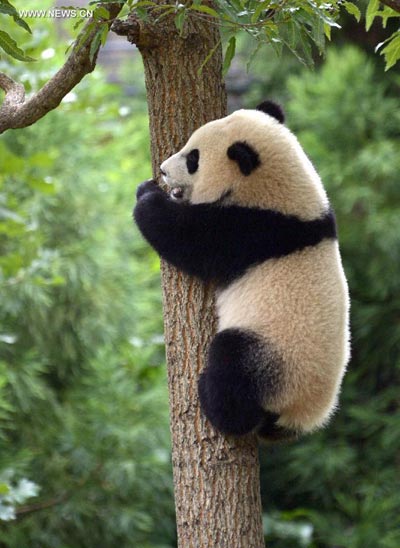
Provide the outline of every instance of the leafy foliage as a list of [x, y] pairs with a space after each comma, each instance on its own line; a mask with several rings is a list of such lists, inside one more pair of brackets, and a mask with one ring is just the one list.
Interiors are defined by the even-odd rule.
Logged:
[[[175, 528], [171, 470], [158, 260], [134, 229], [130, 213], [135, 191], [132, 181], [144, 180], [150, 172], [145, 106], [134, 102], [127, 108], [116, 88], [103, 84], [101, 74], [83, 83], [69, 101], [31, 128], [7, 134], [0, 143], [0, 274], [0, 487], [0, 517], [9, 519], [0, 527], [0, 546], [15, 548], [94, 547], [134, 546], [166, 548], [175, 544]], [[33, 488], [22, 497], [21, 485]]]
[[[379, 0], [369, 0], [366, 13], [366, 29], [369, 30], [376, 18], [381, 18], [383, 27], [385, 28], [389, 19], [394, 18], [400, 18], [400, 13], [385, 4], [383, 7]], [[387, 70], [396, 64], [400, 57], [400, 30], [392, 34], [383, 42], [377, 45], [376, 50], [381, 50], [380, 53], [384, 56]]]
[[[189, 2], [161, 3], [150, 0], [125, 0], [121, 16], [127, 15], [133, 9], [141, 19], [147, 20], [149, 12], [155, 15], [156, 22], [167, 16], [174, 17], [176, 28], [180, 33], [184, 33], [185, 21], [188, 17], [203, 19], [220, 26], [227, 43], [224, 60], [224, 74], [228, 70], [235, 53], [236, 41], [239, 33], [247, 33], [255, 43], [254, 53], [263, 46], [271, 46], [279, 56], [285, 48], [289, 51], [302, 63], [312, 67], [314, 63], [315, 51], [320, 55], [325, 54], [326, 40], [331, 41], [331, 28], [340, 28], [339, 20], [341, 13], [351, 14], [359, 23], [361, 19], [361, 12], [357, 4], [347, 0], [335, 0], [329, 3], [322, 0], [286, 0], [282, 2], [274, 0], [215, 0], [212, 5], [201, 0], [193, 0]], [[393, 66], [400, 57], [400, 42], [399, 31], [392, 33], [383, 43], [377, 45], [377, 50], [383, 48], [381, 52], [385, 59], [387, 70]], [[370, 0], [366, 12], [366, 27], [368, 31], [375, 17], [381, 17], [385, 28], [388, 19], [400, 16], [394, 9], [382, 5], [379, 0]], [[102, 1], [95, 0], [94, 5]]]
[[216, 0], [212, 7], [207, 3], [196, 0], [187, 4], [161, 5], [147, 0], [143, 2], [139, 1], [132, 4], [133, 9], [150, 11], [154, 13], [160, 12], [159, 19], [168, 15], [174, 15], [176, 25], [179, 31], [183, 30], [186, 17], [198, 18], [220, 26], [227, 41], [224, 64], [224, 70], [227, 71], [234, 55], [237, 33], [244, 32], [251, 36], [257, 49], [264, 45], [271, 45], [279, 55], [284, 47], [288, 48], [301, 62], [309, 65], [313, 64], [312, 48], [315, 47], [320, 54], [324, 52], [326, 38], [330, 39], [330, 27], [339, 27], [337, 21], [340, 9], [340, 3], [335, 1], [328, 4], [320, 0], [288, 0], [284, 2], [249, 0]]
[[[0, 29], [0, 48], [2, 48], [5, 53], [18, 60], [23, 61], [33, 61], [33, 59], [25, 54], [18, 46], [15, 40], [4, 30]], [[28, 24], [24, 19], [20, 17], [18, 12], [14, 6], [7, 0], [0, 0], [0, 15], [5, 15], [12, 18], [14, 22], [26, 31], [30, 33], [32, 32]]]
[[[301, 62], [311, 67], [314, 63], [314, 50], [320, 55], [324, 54], [327, 40], [331, 40], [331, 28], [340, 28], [339, 19], [341, 11], [350, 14], [360, 21], [361, 15], [359, 7], [354, 3], [347, 0], [334, 0], [328, 3], [323, 0], [286, 0], [282, 2], [274, 0], [215, 0], [212, 5], [201, 0], [194, 0], [190, 2], [161, 3], [150, 0], [120, 0], [123, 6], [120, 18], [126, 17], [132, 9], [142, 20], [147, 20], [150, 12], [155, 19], [156, 23], [165, 17], [173, 17], [178, 31], [182, 35], [188, 17], [206, 20], [221, 27], [227, 43], [224, 60], [224, 74], [228, 70], [235, 53], [236, 43], [238, 33], [244, 32], [251, 36], [255, 44], [254, 52], [264, 45], [272, 46], [279, 56], [286, 47]], [[86, 12], [83, 8], [78, 12], [74, 6], [63, 7], [64, 12], [69, 11], [76, 13], [76, 21], [73, 26], [75, 32], [87, 19], [87, 13], [91, 15], [90, 21], [76, 38], [75, 47], [80, 48], [91, 36], [90, 56], [92, 61], [100, 45], [104, 46], [109, 30], [108, 21], [111, 16], [106, 4], [113, 1], [93, 0]], [[391, 68], [400, 57], [400, 36], [397, 30], [375, 48], [384, 55], [387, 69]], [[368, 31], [376, 17], [381, 17], [385, 28], [388, 19], [400, 16], [398, 12], [376, 0], [369, 0], [366, 13], [366, 27]], [[0, 47], [10, 56], [21, 61], [32, 61], [33, 59], [22, 51], [7, 31], [0, 29]], [[29, 10], [24, 10], [25, 18], [21, 17], [15, 7], [7, 0], [0, 0], [0, 13], [12, 17], [19, 26], [31, 33], [31, 29], [25, 19], [29, 16]]]

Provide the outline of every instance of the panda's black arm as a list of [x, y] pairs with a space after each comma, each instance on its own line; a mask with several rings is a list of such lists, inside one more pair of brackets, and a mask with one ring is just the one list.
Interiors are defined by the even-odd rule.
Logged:
[[143, 235], [159, 254], [163, 258], [183, 271], [207, 281], [214, 280], [220, 283], [226, 283], [239, 276], [250, 266], [261, 262], [269, 258], [283, 256], [309, 245], [315, 245], [324, 238], [336, 236], [333, 212], [329, 212], [323, 217], [314, 221], [302, 221], [292, 216], [286, 216], [275, 211], [235, 206], [225, 206], [214, 204], [191, 204], [174, 201], [158, 187], [147, 184], [138, 194], [138, 202], [134, 211], [134, 217]]

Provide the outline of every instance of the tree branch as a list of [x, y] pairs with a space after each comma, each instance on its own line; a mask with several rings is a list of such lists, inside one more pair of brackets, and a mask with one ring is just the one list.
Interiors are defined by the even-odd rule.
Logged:
[[[82, 79], [85, 75], [93, 71], [95, 67], [100, 43], [98, 45], [91, 60], [91, 46], [98, 32], [104, 26], [104, 21], [94, 21], [90, 19], [78, 36], [76, 43], [79, 47], [75, 46], [62, 68], [34, 95], [25, 101], [25, 91], [23, 85], [15, 82], [5, 74], [0, 73], [0, 87], [5, 91], [6, 95], [0, 110], [0, 134], [9, 129], [22, 128], [31, 125], [58, 106], [62, 100]], [[106, 4], [111, 17], [107, 23], [109, 27], [122, 8], [122, 4]], [[89, 26], [91, 30], [85, 40], [80, 45], [80, 39], [84, 36]]]
[[[148, 20], [145, 22], [140, 20], [133, 10], [128, 16], [126, 20], [122, 20], [116, 19], [111, 27], [111, 31], [120, 36], [126, 36], [128, 41], [140, 48], [153, 48], [158, 46], [160, 41], [155, 25]], [[151, 14], [151, 10], [149, 10], [149, 14]]]
[[381, 3], [389, 7], [395, 11], [400, 13], [400, 0], [380, 0]]

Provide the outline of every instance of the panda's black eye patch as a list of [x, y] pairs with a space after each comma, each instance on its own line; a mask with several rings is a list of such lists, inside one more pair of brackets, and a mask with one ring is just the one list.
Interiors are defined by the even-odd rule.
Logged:
[[193, 174], [198, 170], [199, 162], [199, 150], [197, 149], [192, 149], [187, 155], [186, 157], [186, 161], [187, 167], [189, 174]]
[[260, 165], [260, 161], [258, 153], [247, 143], [243, 141], [235, 141], [227, 150], [227, 154], [230, 159], [236, 161], [238, 164], [241, 172], [246, 176], [250, 175], [253, 170]]

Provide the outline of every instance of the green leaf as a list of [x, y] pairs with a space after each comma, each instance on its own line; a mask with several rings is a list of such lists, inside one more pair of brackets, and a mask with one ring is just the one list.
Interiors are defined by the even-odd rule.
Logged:
[[94, 59], [94, 58], [101, 44], [103, 29], [104, 28], [100, 28], [95, 35], [91, 43], [90, 48], [89, 57], [92, 64]]
[[344, 7], [349, 14], [354, 15], [354, 16], [358, 23], [359, 22], [361, 18], [361, 13], [359, 8], [353, 3], [349, 1], [345, 1], [343, 5], [344, 5]]
[[0, 0], [0, 13], [3, 13], [12, 17], [16, 23], [17, 24], [21, 27], [26, 30], [30, 33], [32, 33], [30, 28], [28, 24], [20, 17], [15, 7], [8, 2], [8, 0]]
[[16, 59], [21, 61], [28, 62], [36, 60], [28, 56], [20, 49], [15, 41], [11, 38], [7, 32], [0, 30], [0, 46], [7, 54]]
[[223, 65], [223, 75], [225, 76], [228, 71], [235, 53], [236, 47], [236, 37], [232, 36], [229, 41], [228, 44], [225, 55]]
[[52, 183], [46, 182], [44, 179], [33, 177], [29, 179], [29, 186], [34, 189], [37, 190], [42, 193], [47, 194], [54, 194], [56, 190], [55, 185]]
[[311, 31], [307, 31], [305, 27], [305, 32], [311, 37], [313, 41], [316, 45], [320, 54], [322, 55], [325, 49], [325, 40], [324, 23], [321, 19], [317, 19], [311, 27]]
[[261, 13], [269, 8], [271, 4], [271, 0], [267, 0], [267, 1], [260, 2], [254, 12], [251, 18], [251, 22], [254, 23], [258, 22], [260, 18]]
[[0, 483], [0, 496], [2, 495], [6, 495], [10, 492], [10, 488], [7, 484], [3, 483]]
[[31, 34], [32, 34], [32, 32], [28, 24], [23, 19], [18, 16], [19, 17], [14, 17], [14, 20], [17, 25], [24, 29]]
[[303, 54], [303, 58], [305, 63], [308, 67], [312, 67], [314, 64], [312, 53], [311, 45], [307, 34], [300, 25], [297, 29], [298, 31], [298, 38], [301, 49]]
[[80, 26], [82, 25], [85, 20], [84, 18], [80, 18], [82, 19], [78, 19], [78, 21], [73, 25], [73, 29], [75, 30]]
[[104, 48], [109, 32], [109, 27], [108, 25], [104, 25], [104, 27], [101, 32], [101, 44]]
[[259, 41], [255, 48], [252, 50], [250, 54], [246, 63], [246, 72], [249, 73], [252, 63], [259, 51], [263, 45], [263, 42]]
[[330, 42], [331, 40], [331, 26], [325, 23], [324, 24], [324, 32], [326, 37]]
[[400, 58], [400, 33], [395, 33], [391, 38], [387, 46], [382, 50], [381, 54], [384, 55], [385, 59], [386, 66], [385, 67], [385, 71], [389, 70], [393, 66], [395, 65]]
[[370, 28], [379, 10], [379, 0], [370, 0], [367, 7], [366, 16], [366, 30], [368, 31]]
[[108, 20], [110, 16], [110, 14], [108, 10], [103, 6], [98, 6], [94, 11], [94, 18], [97, 19], [101, 19]]
[[387, 22], [389, 18], [400, 17], [400, 13], [399, 12], [395, 12], [394, 10], [387, 6], [385, 6], [383, 10], [379, 11], [376, 16], [380, 16], [382, 19], [382, 24], [383, 28], [386, 28], [387, 24]]
[[[89, 37], [92, 31], [96, 26], [96, 22], [92, 21], [85, 27], [79, 35], [77, 39], [74, 43], [73, 46], [76, 51], [79, 51], [85, 42]], [[67, 50], [68, 51], [69, 47]]]
[[208, 6], [204, 5], [200, 4], [202, 5], [194, 5], [190, 6], [190, 9], [204, 13], [205, 13], [214, 17], [217, 18], [219, 17], [218, 13], [212, 8]]
[[175, 15], [174, 21], [176, 29], [178, 30], [181, 35], [182, 32], [184, 23], [186, 15], [185, 10], [180, 10], [176, 16]]

